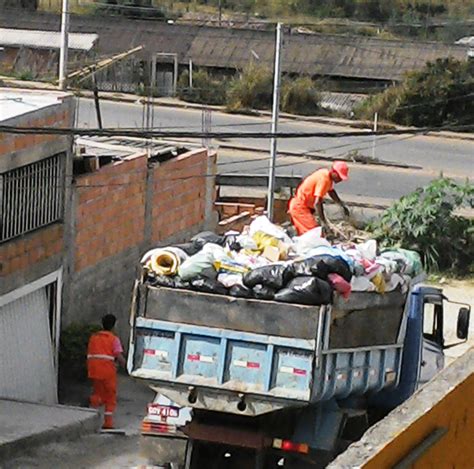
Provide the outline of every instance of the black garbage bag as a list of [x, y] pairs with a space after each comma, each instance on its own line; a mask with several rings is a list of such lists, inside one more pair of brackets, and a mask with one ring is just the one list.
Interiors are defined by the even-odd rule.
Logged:
[[332, 301], [333, 291], [329, 283], [314, 276], [299, 276], [290, 281], [286, 288], [279, 291], [275, 294], [275, 300], [283, 302], [310, 305], [321, 305], [330, 304]]
[[278, 290], [282, 288], [295, 276], [294, 269], [292, 264], [274, 264], [257, 268], [243, 275], [243, 283], [247, 288], [252, 288], [259, 284], [266, 286], [274, 290]]
[[228, 289], [222, 284], [218, 281], [206, 278], [196, 278], [190, 282], [190, 285], [193, 290], [199, 291], [207, 293], [211, 293], [223, 295], [228, 295]]
[[176, 286], [175, 278], [173, 277], [161, 275], [157, 275], [153, 277], [149, 277], [149, 281], [150, 285], [155, 286], [159, 286], [171, 288], [175, 288]]
[[311, 276], [315, 275], [320, 278], [325, 280], [330, 272], [326, 264], [323, 263], [321, 258], [330, 256], [313, 256], [300, 261], [295, 261], [293, 264], [295, 275], [300, 276]]
[[188, 243], [176, 244], [172, 246], [182, 250], [189, 256], [191, 256], [199, 252], [200, 248], [191, 242]]
[[252, 289], [253, 295], [256, 299], [267, 300], [273, 300], [275, 297], [275, 290], [265, 285], [260, 284], [256, 284]]
[[181, 277], [177, 276], [174, 277], [175, 288], [180, 289], [190, 289], [190, 284], [188, 281], [184, 281]]
[[329, 273], [334, 273], [338, 274], [350, 283], [352, 276], [352, 274], [348, 264], [342, 259], [338, 257], [327, 255], [318, 255], [299, 261], [294, 262], [293, 266], [294, 266], [295, 275], [302, 276], [308, 276], [313, 275], [326, 281]]
[[252, 290], [244, 286], [244, 285], [237, 284], [232, 286], [229, 290], [229, 295], [234, 297], [245, 298], [252, 298], [253, 296]]
[[200, 277], [201, 277], [213, 280], [217, 280], [218, 273], [217, 272], [214, 267], [211, 266], [202, 270], [200, 273]]
[[234, 242], [228, 243], [229, 249], [236, 252], [240, 252], [242, 249], [242, 247], [240, 243], [236, 241], [232, 241]]
[[241, 244], [237, 241], [238, 235], [234, 234], [229, 234], [231, 235], [224, 235], [225, 241], [225, 245], [227, 245], [232, 251], [239, 252], [243, 249], [242, 248]]
[[221, 246], [225, 246], [225, 237], [221, 236], [209, 231], [205, 231], [197, 234], [190, 240], [193, 244], [198, 250], [198, 251], [202, 249], [205, 245], [209, 243], [216, 244]]

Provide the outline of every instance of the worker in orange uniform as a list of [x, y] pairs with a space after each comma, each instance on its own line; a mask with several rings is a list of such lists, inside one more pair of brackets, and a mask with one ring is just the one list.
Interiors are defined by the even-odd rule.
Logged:
[[114, 429], [113, 416], [116, 406], [117, 384], [117, 378], [116, 361], [125, 368], [126, 364], [120, 339], [112, 333], [114, 327], [116, 322], [116, 317], [112, 314], [107, 314], [102, 319], [103, 330], [96, 333], [91, 336], [88, 344], [87, 359], [88, 377], [92, 380], [93, 390], [90, 400], [91, 407], [99, 409], [103, 404], [105, 407], [104, 420], [103, 429]]
[[339, 197], [334, 188], [334, 184], [348, 179], [348, 167], [346, 163], [342, 161], [335, 161], [330, 169], [320, 169], [306, 177], [298, 187], [295, 196], [290, 200], [288, 213], [290, 214], [291, 220], [297, 231], [299, 236], [310, 230], [317, 227], [318, 223], [315, 218], [314, 214], [316, 213], [323, 228], [328, 229], [327, 222], [324, 212], [323, 205], [323, 198], [328, 195], [343, 208], [345, 216], [349, 216], [349, 210]]

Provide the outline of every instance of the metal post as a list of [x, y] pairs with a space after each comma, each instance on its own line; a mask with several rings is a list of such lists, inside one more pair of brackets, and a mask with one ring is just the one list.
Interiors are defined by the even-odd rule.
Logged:
[[193, 87], [193, 66], [192, 59], [189, 59], [189, 88], [192, 89]]
[[222, 13], [222, 2], [223, 1], [219, 0], [218, 5], [218, 26], [221, 27]]
[[[275, 59], [274, 67], [273, 100], [271, 132], [273, 134], [277, 133], [278, 123], [279, 108], [280, 96], [281, 63], [281, 46], [282, 44], [281, 23], [277, 23], [276, 36]], [[277, 151], [277, 137], [272, 137], [271, 141], [270, 156], [269, 179], [268, 185], [267, 206], [267, 215], [271, 221], [273, 219], [274, 203], [275, 170]]]
[[96, 75], [95, 71], [92, 76], [93, 84], [93, 91], [94, 101], [98, 126], [99, 129], [103, 129], [102, 118], [101, 114], [100, 103], [98, 87]]
[[[376, 111], [374, 115], [373, 131], [376, 132], [377, 132], [378, 126], [378, 114]], [[376, 137], [377, 136], [373, 135], [372, 150], [372, 159], [375, 159], [375, 153], [376, 141]]]
[[59, 87], [61, 90], [65, 90], [67, 85], [66, 80], [67, 73], [68, 51], [68, 42], [69, 20], [69, 9], [68, 0], [62, 0], [61, 32], [60, 60], [59, 61]]
[[176, 53], [174, 56], [174, 71], [173, 84], [173, 88], [174, 96], [177, 96], [177, 91], [178, 73], [178, 57]]

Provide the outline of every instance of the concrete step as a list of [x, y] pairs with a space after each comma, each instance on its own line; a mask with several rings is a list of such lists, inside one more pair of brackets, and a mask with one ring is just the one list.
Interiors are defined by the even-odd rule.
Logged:
[[5, 461], [23, 453], [26, 449], [30, 450], [34, 447], [54, 442], [74, 439], [82, 435], [98, 431], [101, 424], [99, 415], [95, 410], [61, 405], [47, 405], [4, 399], [0, 399], [0, 464]]

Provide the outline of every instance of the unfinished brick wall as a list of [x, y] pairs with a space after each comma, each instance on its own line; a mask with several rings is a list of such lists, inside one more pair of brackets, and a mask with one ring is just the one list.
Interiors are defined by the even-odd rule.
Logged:
[[[67, 137], [54, 135], [26, 134], [16, 134], [0, 133], [0, 158], [7, 158], [9, 154], [24, 150], [35, 152], [34, 147], [53, 142], [60, 141], [67, 141]], [[38, 116], [33, 117], [23, 116], [16, 119], [14, 125], [28, 127], [43, 127], [48, 128], [55, 127], [59, 128], [69, 126], [72, 118], [71, 109], [63, 107], [56, 108], [44, 111]]]
[[53, 224], [0, 245], [0, 277], [16, 273], [30, 269], [36, 264], [40, 263], [53, 256], [61, 253], [63, 249], [63, 226], [60, 224]]
[[153, 167], [153, 195], [152, 218], [152, 242], [157, 242], [168, 239], [179, 232], [185, 231], [203, 222], [205, 218], [206, 199], [206, 179], [208, 168], [208, 157], [207, 150], [203, 149], [187, 153]]
[[145, 214], [145, 201], [147, 160], [146, 155], [127, 158], [122, 161], [105, 166], [96, 172], [78, 177], [75, 184], [77, 207], [76, 205], [74, 256], [75, 260], [75, 271], [79, 271], [134, 246], [141, 245], [144, 238]]
[[210, 181], [214, 186], [214, 180], [204, 177], [208, 172], [209, 158], [206, 150], [195, 150], [162, 163], [150, 162], [150, 167], [145, 153], [114, 164], [107, 165], [94, 172], [78, 177], [73, 188], [74, 196], [75, 225], [72, 238], [72, 270], [67, 293], [67, 304], [63, 311], [63, 326], [76, 322], [99, 323], [102, 315], [113, 312], [118, 318], [117, 332], [125, 344], [129, 333], [128, 319], [133, 284], [137, 273], [136, 269], [142, 254], [152, 247], [188, 239], [206, 225], [206, 205], [209, 192], [205, 187]]

